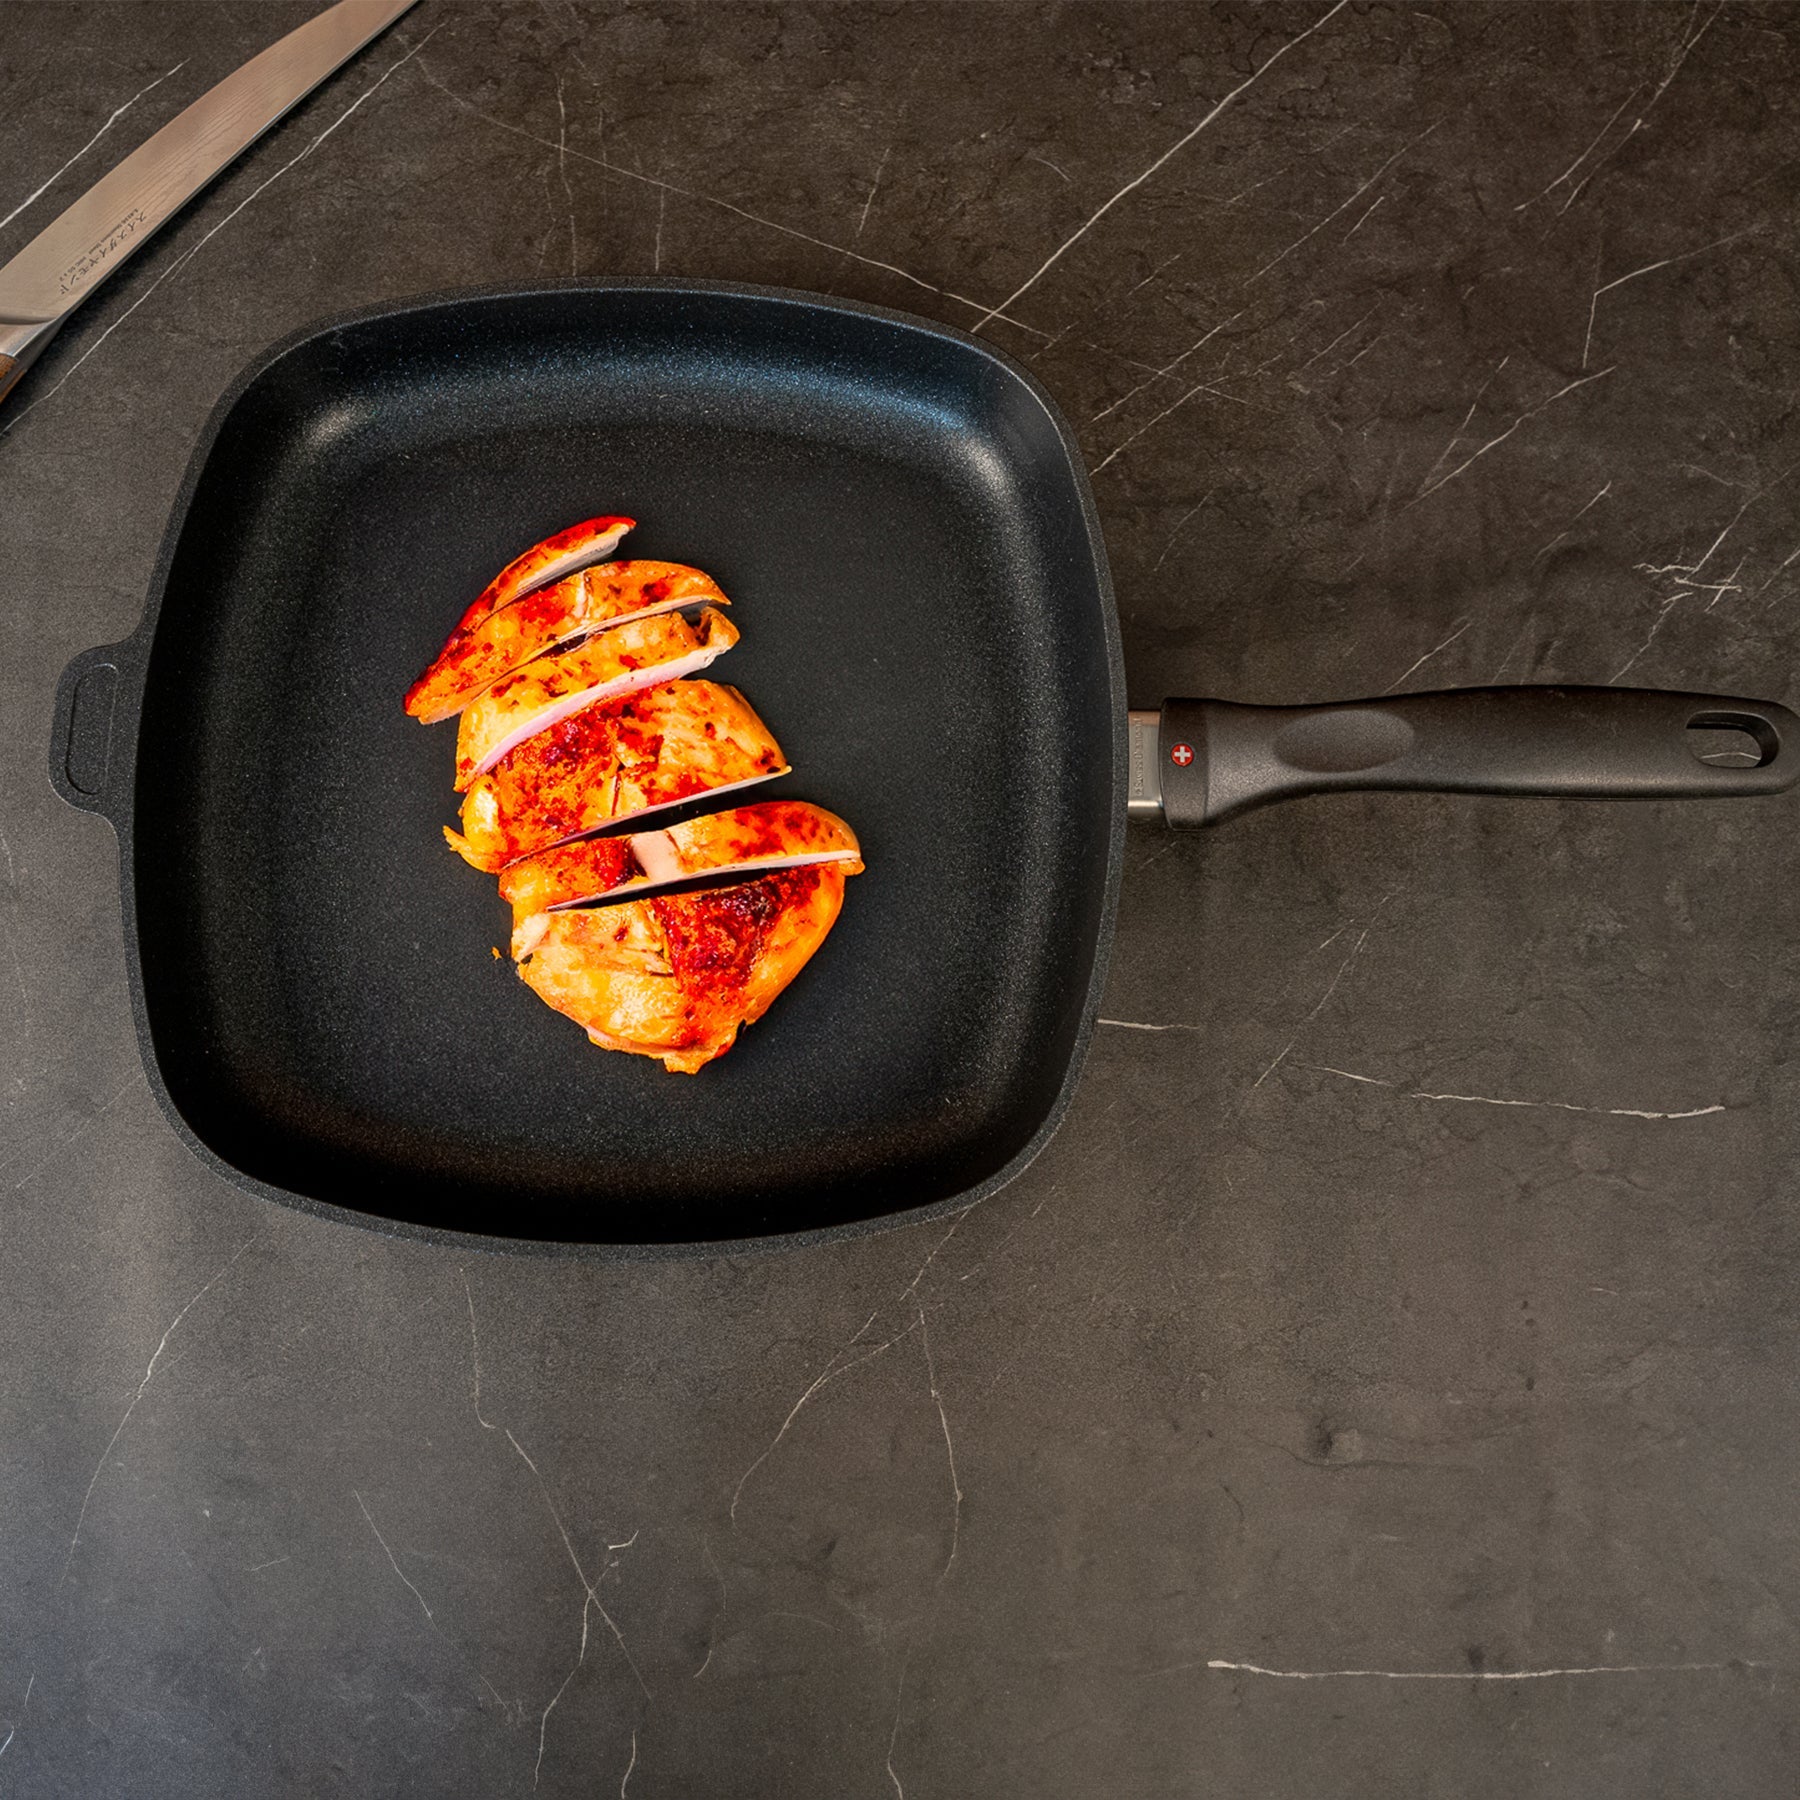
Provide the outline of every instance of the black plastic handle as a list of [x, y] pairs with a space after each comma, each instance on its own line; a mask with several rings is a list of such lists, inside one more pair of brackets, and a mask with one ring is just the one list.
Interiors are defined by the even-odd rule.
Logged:
[[58, 794], [71, 805], [108, 815], [114, 769], [118, 760], [114, 752], [114, 723], [119, 710], [128, 645], [115, 644], [84, 651], [67, 664], [59, 680], [54, 708], [49, 759], [49, 777]]
[[[1432, 693], [1330, 705], [1261, 708], [1211, 700], [1170, 700], [1163, 706], [1158, 740], [1163, 814], [1170, 825], [1207, 824], [1275, 800], [1325, 791], [1383, 789], [1597, 798], [1716, 798], [1774, 793], [1800, 781], [1800, 717], [1779, 704], [1702, 695], [1586, 687], [1501, 687]], [[1733, 730], [1747, 735], [1761, 759], [1753, 766], [1724, 766], [1697, 760], [1694, 730]]]

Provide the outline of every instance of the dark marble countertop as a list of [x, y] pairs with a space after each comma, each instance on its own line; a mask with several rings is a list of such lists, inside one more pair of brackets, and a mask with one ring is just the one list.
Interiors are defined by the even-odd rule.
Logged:
[[[1799, 869], [1792, 800], [1616, 806], [1399, 796], [1308, 799], [1191, 835], [1133, 828], [1104, 1024], [1064, 1130], [1012, 1187], [951, 1221], [785, 1254], [624, 1265], [460, 1253], [287, 1213], [216, 1179], [180, 1146], [145, 1087], [129, 1009], [111, 832], [56, 800], [43, 776], [51, 693], [69, 656], [132, 627], [196, 431], [239, 367], [276, 338], [338, 312], [465, 284], [662, 271], [848, 294], [980, 330], [1043, 379], [1084, 444], [1108, 538], [1134, 704], [1185, 691], [1281, 702], [1506, 681], [1629, 682], [1793, 700], [1800, 584], [1795, 206], [1800, 197], [1800, 16], [1779, 5], [604, 5], [424, 3], [262, 141], [79, 314], [0, 415], [0, 1793], [39, 1796], [319, 1794], [887, 1797], [1756, 1795], [1791, 1792], [1796, 1723]], [[0, 260], [126, 151], [310, 6], [14, 2], [0, 32]]]

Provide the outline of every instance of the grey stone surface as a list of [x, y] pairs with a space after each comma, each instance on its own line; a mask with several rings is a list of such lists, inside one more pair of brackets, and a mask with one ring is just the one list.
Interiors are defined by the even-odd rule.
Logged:
[[[465, 284], [662, 270], [855, 294], [982, 330], [1042, 376], [1080, 431], [1108, 532], [1136, 704], [1184, 690], [1273, 702], [1500, 680], [1633, 681], [1793, 699], [1800, 582], [1794, 206], [1800, 195], [1800, 20], [1780, 5], [461, 5], [430, 0], [266, 138], [79, 315], [0, 417], [0, 1793], [51, 1795], [1070, 1796], [1703, 1796], [1790, 1794], [1796, 1753], [1796, 1009], [1800, 891], [1792, 801], [1622, 807], [1391, 797], [1301, 801], [1195, 836], [1133, 832], [1105, 1028], [1066, 1128], [1024, 1179], [961, 1220], [788, 1255], [616, 1266], [455, 1253], [289, 1215], [212, 1178], [178, 1145], [146, 1091], [128, 1012], [112, 837], [53, 798], [43, 774], [50, 694], [68, 656], [130, 629], [193, 437], [224, 385], [261, 346], [342, 309]], [[78, 158], [0, 230], [3, 259], [116, 158], [309, 7], [12, 3], [0, 28], [0, 216]]]

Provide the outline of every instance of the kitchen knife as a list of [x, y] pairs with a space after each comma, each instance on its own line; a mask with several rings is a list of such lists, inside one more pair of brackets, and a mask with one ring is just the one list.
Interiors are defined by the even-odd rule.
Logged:
[[0, 270], [0, 402], [72, 312], [164, 222], [317, 86], [408, 9], [417, 0], [341, 0], [250, 60], [170, 121], [83, 195]]

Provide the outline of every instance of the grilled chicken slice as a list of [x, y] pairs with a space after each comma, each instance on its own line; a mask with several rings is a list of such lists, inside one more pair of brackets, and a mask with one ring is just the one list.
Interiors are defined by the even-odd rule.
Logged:
[[788, 766], [773, 736], [736, 689], [705, 681], [677, 681], [636, 693], [620, 701], [588, 706], [517, 746], [470, 786], [461, 810], [462, 834], [445, 828], [447, 841], [472, 865], [489, 873], [543, 849], [701, 794], [739, 789], [787, 773]]
[[741, 884], [684, 894], [651, 896], [601, 908], [534, 914], [514, 935], [513, 948], [521, 976], [548, 1004], [583, 1027], [599, 1047], [659, 1058], [666, 1069], [691, 1074], [730, 1049], [741, 1027], [758, 1019], [816, 951], [839, 916], [848, 866], [836, 864], [781, 870]]
[[689, 566], [653, 561], [624, 561], [601, 564], [532, 590], [492, 611], [473, 625], [459, 625], [432, 666], [406, 694], [406, 711], [428, 724], [456, 714], [502, 677], [555, 646], [627, 618], [642, 618], [703, 604], [726, 606], [730, 602], [710, 576]]
[[515, 928], [533, 915], [698, 877], [831, 863], [844, 865], [847, 874], [861, 871], [860, 847], [844, 820], [808, 802], [774, 800], [700, 817], [669, 828], [618, 836], [589, 838], [550, 849], [511, 865], [500, 874], [499, 893], [513, 908]]
[[723, 614], [706, 607], [696, 625], [675, 612], [629, 622], [598, 632], [572, 651], [539, 658], [497, 683], [462, 713], [458, 732], [455, 787], [460, 793], [513, 748], [578, 710], [698, 672], [735, 643], [739, 634]]
[[[525, 595], [588, 566], [604, 562], [636, 521], [622, 516], [600, 516], [581, 522], [549, 537], [510, 562], [471, 603], [436, 660], [405, 697], [408, 711], [418, 714], [420, 707], [431, 706], [426, 694], [440, 672], [452, 665], [461, 642], [485, 619]], [[447, 716], [433, 707], [432, 717]]]
[[558, 580], [582, 568], [604, 561], [637, 521], [623, 516], [597, 516], [553, 534], [507, 564], [467, 609], [459, 627], [469, 627], [527, 593]]

